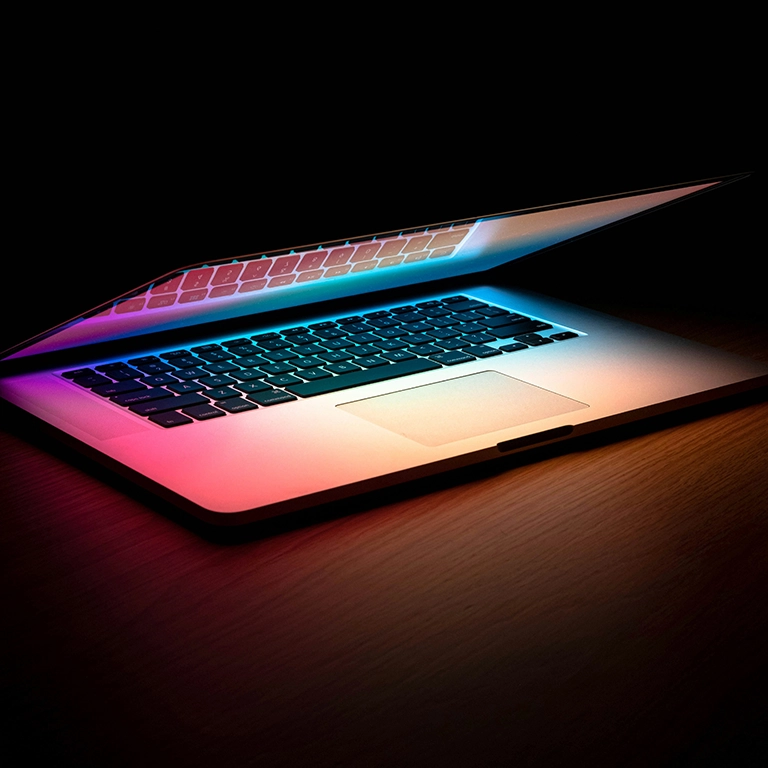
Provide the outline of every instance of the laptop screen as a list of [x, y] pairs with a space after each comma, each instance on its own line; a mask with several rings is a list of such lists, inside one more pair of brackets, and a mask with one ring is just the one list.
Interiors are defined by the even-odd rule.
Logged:
[[718, 180], [513, 212], [328, 243], [264, 254], [251, 254], [237, 259], [195, 265], [178, 270], [61, 325], [7, 356], [13, 358], [50, 352], [251, 315], [485, 271], [719, 184]]

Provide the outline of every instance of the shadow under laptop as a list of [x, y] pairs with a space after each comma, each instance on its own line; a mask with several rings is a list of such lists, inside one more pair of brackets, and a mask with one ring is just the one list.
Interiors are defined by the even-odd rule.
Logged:
[[501, 456], [497, 460], [464, 467], [360, 494], [255, 522], [234, 526], [216, 526], [201, 520], [90, 457], [70, 448], [58, 434], [54, 434], [28, 414], [0, 400], [0, 410], [6, 429], [14, 436], [74, 466], [173, 523], [184, 528], [210, 543], [232, 546], [262, 540], [425, 496], [501, 475], [522, 467], [574, 452], [585, 452], [761, 403], [768, 400], [768, 385], [758, 389], [607, 429], [591, 434], [532, 448], [520, 453]]

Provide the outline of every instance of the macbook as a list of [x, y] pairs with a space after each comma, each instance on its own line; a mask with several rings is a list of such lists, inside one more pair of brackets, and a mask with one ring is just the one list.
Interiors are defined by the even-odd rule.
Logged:
[[219, 526], [247, 523], [562, 440], [766, 385], [768, 369], [762, 364], [500, 282], [498, 269], [522, 257], [547, 258], [547, 250], [622, 221], [712, 191], [739, 178], [727, 177], [349, 238], [182, 267], [4, 352], [0, 364], [0, 396], [52, 427], [59, 436], [199, 518]]

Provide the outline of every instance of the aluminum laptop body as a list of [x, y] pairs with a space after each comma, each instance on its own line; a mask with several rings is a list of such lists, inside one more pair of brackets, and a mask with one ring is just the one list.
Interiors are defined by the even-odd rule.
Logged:
[[428, 226], [185, 267], [5, 352], [0, 367], [0, 396], [51, 426], [61, 436], [203, 520], [222, 525], [246, 523], [591, 432], [765, 385], [768, 369], [762, 364], [540, 295], [496, 284], [496, 267], [734, 180], [730, 177]]

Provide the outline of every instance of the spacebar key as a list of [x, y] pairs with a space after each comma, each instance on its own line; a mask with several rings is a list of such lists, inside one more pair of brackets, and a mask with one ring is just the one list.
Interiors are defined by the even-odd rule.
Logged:
[[383, 381], [422, 372], [440, 369], [440, 364], [428, 359], [419, 358], [370, 369], [347, 373], [333, 377], [283, 387], [286, 391], [301, 397], [310, 397]]

